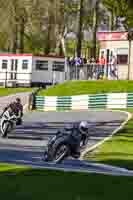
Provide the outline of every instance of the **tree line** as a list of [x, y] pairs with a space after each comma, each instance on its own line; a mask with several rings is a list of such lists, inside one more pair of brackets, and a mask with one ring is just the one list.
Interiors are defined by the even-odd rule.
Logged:
[[[97, 48], [98, 42], [97, 44], [96, 33], [98, 30], [101, 23], [105, 23], [109, 30], [117, 30], [119, 24], [118, 19], [123, 19], [122, 23], [126, 31], [133, 27], [133, 4], [131, 0], [64, 0], [0, 0], [0, 52], [24, 53], [47, 54], [63, 55], [67, 55], [73, 51], [76, 55], [81, 56], [84, 47], [91, 49], [91, 54], [92, 52], [94, 59], [96, 56]], [[88, 37], [88, 40], [84, 41], [84, 32], [86, 31], [90, 32], [91, 37]], [[68, 37], [71, 33], [72, 37]]]

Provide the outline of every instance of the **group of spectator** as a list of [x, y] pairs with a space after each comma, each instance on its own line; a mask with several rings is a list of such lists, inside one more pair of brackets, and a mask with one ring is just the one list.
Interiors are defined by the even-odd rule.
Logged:
[[[101, 54], [101, 57], [97, 59], [95, 59], [92, 57], [88, 59], [86, 58], [78, 57], [74, 57], [68, 58], [68, 60], [67, 62], [71, 69], [72, 68], [77, 67], [81, 69], [83, 69], [83, 66], [88, 66], [87, 68], [88, 78], [86, 79], [104, 79], [105, 75], [107, 79], [113, 79], [117, 80], [118, 79], [118, 75], [117, 62], [116, 56], [112, 56], [108, 63], [107, 62], [106, 57], [105, 59], [104, 54]], [[80, 71], [78, 70], [77, 70], [76, 73]]]
[[93, 57], [89, 59], [88, 59], [84, 57], [85, 58], [79, 57], [68, 57], [68, 64], [72, 66], [73, 65], [81, 65], [93, 63], [96, 63], [95, 59]]

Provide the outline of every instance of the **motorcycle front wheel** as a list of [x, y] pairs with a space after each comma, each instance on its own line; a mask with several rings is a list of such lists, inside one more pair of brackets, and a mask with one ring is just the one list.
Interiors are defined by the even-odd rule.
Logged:
[[59, 144], [61, 145], [57, 146], [56, 150], [55, 148], [54, 158], [53, 162], [56, 163], [60, 163], [63, 159], [64, 161], [64, 158], [68, 156], [70, 152], [70, 151], [69, 147], [65, 144]]
[[1, 129], [1, 135], [3, 138], [7, 137], [7, 135], [9, 131], [11, 128], [11, 124], [8, 122], [3, 122]]

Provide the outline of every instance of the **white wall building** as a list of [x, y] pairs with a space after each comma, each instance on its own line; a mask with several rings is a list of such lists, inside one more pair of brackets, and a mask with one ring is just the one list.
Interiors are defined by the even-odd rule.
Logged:
[[[97, 35], [97, 39], [99, 40], [100, 46], [100, 53], [99, 58], [104, 51], [105, 58], [107, 55], [107, 51], [109, 51], [109, 62], [114, 54], [114, 57], [115, 55], [117, 59], [118, 75], [119, 79], [128, 79], [129, 61], [130, 57], [129, 59], [129, 45], [128, 36], [128, 32], [121, 32], [115, 31], [117, 32], [98, 32]], [[129, 72], [131, 74], [130, 79], [133, 79], [133, 71], [132, 74]], [[133, 52], [133, 47], [132, 45], [131, 51]], [[131, 67], [133, 68], [133, 64]]]
[[65, 59], [64, 57], [50, 56], [35, 56], [31, 54], [0, 54], [0, 84], [1, 86], [6, 84], [6, 85], [10, 86], [14, 85], [25, 86], [29, 86], [33, 85], [37, 86], [38, 85], [50, 85], [54, 82], [55, 83], [59, 83], [64, 82], [65, 78]]

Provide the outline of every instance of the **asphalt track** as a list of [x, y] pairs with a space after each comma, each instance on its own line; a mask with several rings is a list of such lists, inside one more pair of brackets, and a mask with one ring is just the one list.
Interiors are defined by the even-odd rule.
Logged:
[[31, 166], [34, 168], [45, 168], [62, 170], [67, 171], [75, 171], [90, 172], [110, 174], [117, 175], [133, 175], [133, 172], [128, 172], [127, 170], [98, 164], [91, 162], [84, 161], [78, 160], [66, 160], [61, 164], [56, 165], [52, 163], [47, 163], [42, 160], [44, 150], [46, 147], [49, 139], [54, 136], [58, 129], [63, 128], [65, 124], [76, 122], [83, 120], [87, 120], [90, 126], [90, 137], [88, 141], [87, 148], [91, 147], [105, 138], [112, 134], [112, 132], [120, 126], [127, 118], [127, 114], [123, 112], [101, 111], [88, 111], [86, 112], [30, 112], [25, 114], [24, 118], [24, 122], [22, 126], [19, 126], [5, 139], [0, 138], [0, 162], [12, 163]]
[[20, 93], [12, 94], [8, 96], [0, 96], [0, 112], [2, 112], [4, 107], [6, 107], [9, 103], [14, 101], [17, 97], [21, 98], [21, 101], [23, 105], [27, 104], [28, 100], [29, 100], [29, 96], [30, 92], [22, 92]]

